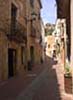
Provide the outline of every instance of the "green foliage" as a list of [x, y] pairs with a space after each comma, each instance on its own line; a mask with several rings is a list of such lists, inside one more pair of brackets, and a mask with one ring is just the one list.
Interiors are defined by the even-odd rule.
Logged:
[[66, 63], [65, 70], [65, 77], [71, 77], [72, 75], [70, 66], [67, 64]]
[[45, 32], [45, 36], [50, 35], [52, 35], [52, 32], [55, 30], [51, 29], [47, 32], [46, 30]]
[[47, 33], [46, 31], [45, 36], [50, 35], [52, 35], [52, 33], [48, 32]]

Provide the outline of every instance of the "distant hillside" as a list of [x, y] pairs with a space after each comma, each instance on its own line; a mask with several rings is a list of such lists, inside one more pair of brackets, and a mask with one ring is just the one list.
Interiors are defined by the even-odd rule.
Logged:
[[47, 23], [45, 26], [45, 36], [50, 35], [52, 35], [52, 31], [53, 32], [55, 28], [55, 24], [53, 24]]

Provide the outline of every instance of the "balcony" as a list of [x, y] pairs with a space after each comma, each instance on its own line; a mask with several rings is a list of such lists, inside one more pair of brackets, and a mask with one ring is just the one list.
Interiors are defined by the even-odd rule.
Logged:
[[11, 24], [10, 26], [10, 30], [9, 34], [7, 34], [8, 39], [11, 41], [15, 41], [21, 43], [26, 42], [27, 41], [26, 34], [26, 29], [25, 28], [21, 23], [17, 22], [16, 21], [16, 25]]

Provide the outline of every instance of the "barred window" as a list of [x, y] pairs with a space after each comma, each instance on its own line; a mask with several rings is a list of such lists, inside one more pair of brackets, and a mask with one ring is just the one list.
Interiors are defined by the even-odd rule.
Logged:
[[17, 8], [12, 2], [11, 7], [11, 32], [13, 33], [14, 32], [16, 27], [16, 22], [17, 12]]
[[34, 0], [30, 0], [31, 7], [34, 7]]

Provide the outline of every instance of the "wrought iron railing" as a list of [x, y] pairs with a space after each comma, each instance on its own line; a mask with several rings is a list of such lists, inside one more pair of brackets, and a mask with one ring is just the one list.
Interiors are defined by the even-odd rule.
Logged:
[[26, 30], [24, 26], [25, 25], [23, 25], [19, 22], [17, 21], [14, 26], [12, 23], [10, 26], [10, 31], [8, 35], [9, 38], [12, 39], [13, 39], [19, 42], [22, 42], [26, 40]]

